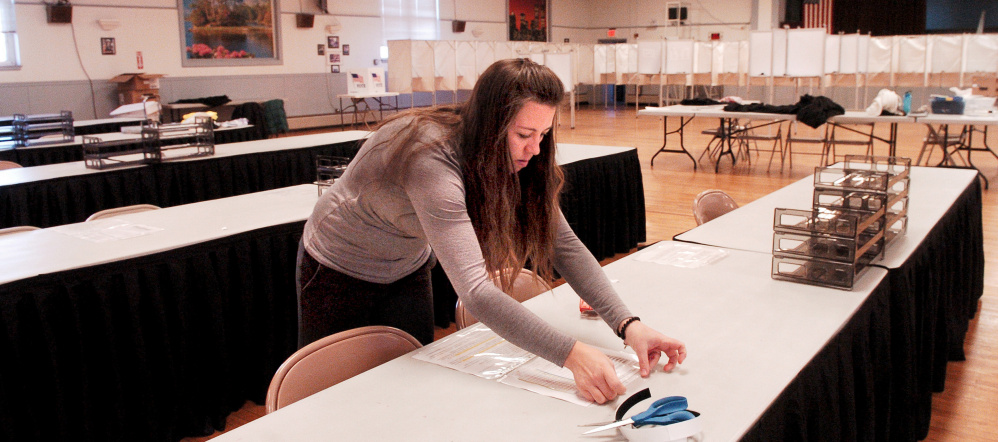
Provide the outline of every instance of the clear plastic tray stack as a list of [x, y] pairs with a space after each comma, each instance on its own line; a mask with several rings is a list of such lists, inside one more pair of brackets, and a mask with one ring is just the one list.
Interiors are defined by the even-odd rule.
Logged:
[[835, 167], [816, 168], [814, 178], [814, 193], [812, 207], [808, 210], [777, 208], [774, 215], [774, 230], [772, 278], [851, 290], [854, 282], [868, 265], [882, 256], [887, 246], [906, 231], [910, 162], [909, 158], [847, 156], [841, 168]]

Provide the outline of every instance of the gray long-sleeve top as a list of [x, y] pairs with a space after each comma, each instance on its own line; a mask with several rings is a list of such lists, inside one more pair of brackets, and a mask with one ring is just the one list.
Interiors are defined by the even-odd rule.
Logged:
[[[445, 143], [442, 129], [432, 124], [420, 126], [420, 142], [435, 145], [413, 156], [405, 181], [400, 186], [384, 174], [389, 153], [399, 147], [391, 141], [411, 118], [401, 118], [384, 126], [366, 141], [346, 171], [320, 198], [305, 226], [303, 240], [307, 252], [323, 265], [359, 279], [376, 283], [391, 283], [415, 271], [427, 261], [433, 251], [469, 312], [509, 342], [562, 366], [575, 343], [575, 339], [559, 332], [503, 292], [489, 278], [482, 253], [467, 210], [459, 157], [454, 147]], [[596, 260], [576, 236], [559, 210], [554, 266], [566, 281], [612, 328], [631, 315], [617, 295]]]

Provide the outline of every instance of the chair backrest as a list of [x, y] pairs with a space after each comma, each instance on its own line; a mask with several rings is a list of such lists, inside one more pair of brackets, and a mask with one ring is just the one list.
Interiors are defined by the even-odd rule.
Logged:
[[727, 194], [720, 190], [712, 189], [703, 191], [695, 197], [693, 204], [693, 213], [698, 226], [731, 211], [738, 208], [738, 204]]
[[288, 132], [289, 128], [283, 99], [273, 99], [262, 103], [266, 125], [266, 131], [268, 136]]
[[0, 236], [4, 235], [30, 231], [39, 229], [39, 227], [31, 226], [14, 226], [16, 227], [11, 227], [0, 229]]
[[17, 163], [12, 161], [0, 160], [0, 170], [3, 170], [17, 168], [21, 168], [22, 166], [21, 165]]
[[138, 205], [133, 205], [121, 207], [102, 210], [95, 213], [86, 219], [87, 222], [102, 219], [125, 214], [141, 212], [160, 209], [160, 207], [149, 204], [136, 204]]
[[[511, 297], [519, 302], [525, 301], [552, 289], [548, 283], [538, 277], [531, 271], [527, 269], [522, 269], [515, 279], [511, 293]], [[462, 300], [459, 299], [456, 306], [455, 315], [456, 328], [459, 330], [478, 322], [476, 318], [467, 311], [463, 304]]]
[[266, 412], [270, 413], [281, 408], [421, 347], [420, 343], [409, 334], [396, 328], [385, 326], [367, 326], [341, 332], [322, 338], [303, 347], [288, 358], [278, 369], [269, 386], [266, 397]]

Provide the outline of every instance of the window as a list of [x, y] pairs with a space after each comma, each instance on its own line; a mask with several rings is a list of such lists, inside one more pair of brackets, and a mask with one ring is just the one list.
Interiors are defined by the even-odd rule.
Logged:
[[396, 40], [435, 40], [439, 38], [439, 7], [438, 0], [382, 0], [382, 13], [384, 36], [385, 41]]
[[0, 69], [20, 67], [20, 63], [16, 30], [14, 12], [14, 5], [13, 0], [0, 0]]

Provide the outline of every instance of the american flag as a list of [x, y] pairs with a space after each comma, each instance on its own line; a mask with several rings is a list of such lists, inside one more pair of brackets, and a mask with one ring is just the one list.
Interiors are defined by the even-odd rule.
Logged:
[[351, 73], [351, 76], [353, 80], [353, 82], [361, 84], [365, 83], [363, 78], [360, 74], [356, 73]]
[[834, 0], [805, 0], [803, 6], [804, 28], [825, 28], [829, 34], [833, 34], [833, 6]]

